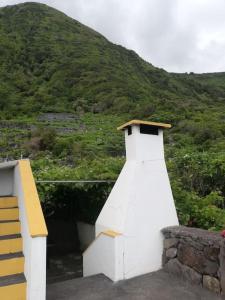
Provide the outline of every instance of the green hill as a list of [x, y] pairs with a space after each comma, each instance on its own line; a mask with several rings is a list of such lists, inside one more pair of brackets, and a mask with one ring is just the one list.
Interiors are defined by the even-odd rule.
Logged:
[[0, 35], [1, 39], [0, 52], [1, 66], [0, 80], [1, 84], [0, 89], [1, 109], [17, 113], [27, 113], [39, 111], [68, 111], [103, 112], [128, 112], [134, 114], [144, 114], [148, 116], [153, 113], [159, 111], [171, 110], [173, 104], [174, 113], [183, 111], [183, 106], [192, 108], [198, 106], [200, 101], [206, 104], [214, 104], [225, 99], [224, 82], [225, 74], [199, 75], [182, 75], [170, 74], [161, 69], [156, 68], [141, 59], [134, 51], [130, 51], [120, 46], [112, 44], [100, 34], [61, 13], [54, 9], [42, 4], [32, 3], [27, 3], [0, 9]]
[[122, 135], [116, 132], [115, 127], [131, 118], [143, 118], [158, 121], [171, 122], [175, 127], [165, 135], [167, 161], [180, 219], [185, 224], [200, 226], [206, 228], [221, 228], [225, 223], [225, 218], [222, 209], [225, 205], [225, 155], [224, 151], [225, 145], [225, 73], [197, 74], [174, 74], [155, 67], [142, 59], [133, 51], [112, 43], [100, 34], [50, 7], [36, 3], [27, 3], [0, 8], [0, 110], [1, 158], [18, 159], [21, 154], [34, 160], [33, 164], [38, 179], [74, 178], [91, 179], [99, 178], [104, 179], [116, 178], [122, 165], [124, 148]]

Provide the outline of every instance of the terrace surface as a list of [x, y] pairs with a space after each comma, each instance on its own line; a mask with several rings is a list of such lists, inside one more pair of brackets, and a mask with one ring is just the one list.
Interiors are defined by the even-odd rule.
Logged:
[[114, 283], [102, 274], [84, 278], [80, 278], [52, 284], [47, 286], [47, 300], [92, 300], [156, 300], [221, 300], [225, 298], [217, 295], [209, 291], [198, 286], [194, 286], [162, 270], [148, 274], [124, 281]]

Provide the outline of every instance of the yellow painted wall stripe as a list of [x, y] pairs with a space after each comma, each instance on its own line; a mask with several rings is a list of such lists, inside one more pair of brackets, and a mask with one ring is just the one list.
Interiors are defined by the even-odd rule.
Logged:
[[4, 254], [20, 252], [22, 251], [23, 244], [22, 243], [22, 238], [16, 238], [14, 239], [0, 240], [0, 254]]
[[18, 220], [19, 218], [19, 212], [18, 208], [11, 208], [7, 209], [0, 209], [0, 221], [14, 220]]
[[0, 236], [5, 235], [18, 234], [22, 231], [19, 230], [21, 229], [20, 222], [9, 222], [7, 223], [0, 223]]
[[0, 209], [3, 208], [7, 208], [16, 207], [18, 206], [18, 202], [16, 197], [0, 197]]
[[28, 223], [30, 235], [33, 237], [43, 236], [47, 236], [48, 233], [41, 206], [34, 179], [33, 176], [29, 160], [19, 160], [18, 163], [19, 170], [24, 196], [24, 201]]
[[24, 257], [20, 257], [18, 258], [14, 258], [10, 259], [0, 260], [0, 276], [4, 276], [16, 274], [25, 272], [24, 271]]
[[26, 283], [19, 283], [21, 284], [17, 284], [1, 287], [0, 288], [0, 299], [3, 300], [26, 300]]

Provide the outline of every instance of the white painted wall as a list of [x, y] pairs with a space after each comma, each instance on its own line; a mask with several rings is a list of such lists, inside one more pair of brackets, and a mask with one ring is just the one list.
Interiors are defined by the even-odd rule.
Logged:
[[103, 273], [108, 277], [115, 281], [123, 278], [123, 258], [122, 254], [123, 244], [123, 237], [121, 236], [112, 237], [104, 234], [100, 234], [95, 240], [93, 244], [84, 252], [83, 257], [83, 276], [90, 276], [96, 274]]
[[[127, 160], [96, 222], [96, 236], [101, 232], [107, 230], [113, 230], [123, 234], [123, 247], [120, 254], [116, 253], [119, 257], [123, 256], [123, 278], [125, 279], [160, 269], [162, 264], [161, 260], [163, 247], [163, 238], [161, 233], [161, 229], [167, 226], [178, 225], [178, 220], [164, 158], [163, 137], [163, 131], [159, 128], [159, 135], [140, 134], [139, 125], [132, 125], [132, 135], [128, 135], [127, 128], [125, 132], [126, 148]], [[96, 246], [94, 242], [88, 251], [91, 251]], [[102, 254], [103, 250], [99, 248], [97, 249]], [[109, 277], [115, 281], [120, 279], [119, 277], [114, 279]], [[91, 267], [84, 266], [87, 270]]]
[[13, 194], [13, 167], [8, 167], [10, 168], [6, 168], [0, 169], [0, 196], [9, 196]]
[[18, 166], [15, 166], [14, 171], [14, 186], [13, 195], [18, 197], [18, 201], [20, 217], [21, 227], [21, 232], [23, 239], [23, 250], [25, 258], [25, 271], [24, 271], [27, 282], [27, 300], [46, 300], [46, 237], [31, 237], [29, 230], [26, 213], [24, 202], [24, 196]]
[[157, 135], [140, 134], [140, 130], [139, 125], [133, 125], [132, 128], [132, 134], [128, 136], [128, 131], [126, 128], [125, 133], [125, 137], [126, 157], [127, 161], [134, 161], [139, 162], [143, 161], [164, 159], [164, 155], [163, 134], [163, 130], [159, 128], [159, 134]]

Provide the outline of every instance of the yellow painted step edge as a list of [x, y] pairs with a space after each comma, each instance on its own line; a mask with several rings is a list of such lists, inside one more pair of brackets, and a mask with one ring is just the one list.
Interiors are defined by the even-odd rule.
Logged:
[[0, 261], [0, 276], [4, 276], [16, 274], [25, 272], [24, 271], [24, 257], [18, 257], [20, 258], [15, 258], [3, 260]]
[[19, 209], [17, 208], [10, 208], [8, 209], [0, 209], [0, 220], [2, 221], [6, 220], [4, 221], [11, 220], [18, 220], [19, 218]]
[[22, 248], [23, 246], [22, 242], [22, 238], [16, 238], [14, 239], [0, 240], [0, 255], [3, 254], [13, 253], [22, 252]]
[[0, 197], [0, 208], [6, 208], [17, 207], [18, 205], [18, 201], [16, 197]]
[[26, 283], [19, 283], [21, 284], [17, 284], [1, 287], [0, 288], [0, 299], [3, 300], [26, 300]]
[[0, 236], [7, 235], [15, 234], [19, 234], [21, 231], [21, 229], [20, 222], [9, 222], [7, 223], [0, 223]]

